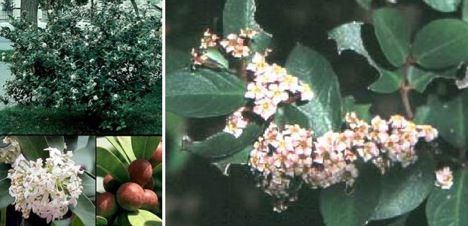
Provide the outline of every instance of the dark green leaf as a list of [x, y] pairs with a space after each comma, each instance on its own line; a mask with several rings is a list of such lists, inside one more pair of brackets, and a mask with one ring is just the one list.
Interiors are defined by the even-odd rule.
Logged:
[[244, 130], [240, 137], [236, 138], [231, 134], [223, 132], [218, 133], [202, 141], [194, 142], [186, 147], [184, 148], [188, 151], [199, 155], [207, 158], [216, 159], [226, 158], [227, 157], [235, 154], [241, 151], [249, 145], [253, 144], [257, 139], [263, 132], [263, 127], [254, 123], [250, 123]]
[[96, 225], [99, 226], [107, 226], [108, 222], [107, 219], [101, 216], [96, 216]]
[[254, 37], [252, 45], [252, 50], [259, 52], [265, 50], [271, 42], [271, 35], [264, 31], [257, 23], [255, 19], [256, 5], [254, 0], [227, 0], [224, 7], [223, 14], [223, 32], [225, 36], [231, 33], [238, 33], [242, 29], [251, 28], [259, 33]]
[[14, 201], [14, 198], [9, 195], [10, 180], [6, 178], [8, 173], [8, 171], [10, 168], [10, 166], [5, 164], [0, 164], [0, 210], [1, 208], [5, 208], [9, 205]]
[[404, 81], [403, 76], [399, 71], [395, 71], [395, 72], [382, 69], [381, 68], [382, 74], [379, 78], [379, 79], [369, 86], [369, 89], [375, 92], [382, 93], [392, 93], [398, 90], [401, 86]]
[[434, 9], [443, 12], [452, 12], [456, 11], [461, 1], [462, 0], [424, 0], [425, 4], [426, 3]]
[[219, 168], [224, 175], [229, 176], [229, 169], [231, 165], [243, 165], [247, 164], [249, 159], [250, 153], [253, 149], [253, 146], [248, 146], [241, 151], [231, 156], [212, 162], [212, 164]]
[[[380, 189], [378, 170], [372, 167], [365, 167], [359, 171], [360, 173], [359, 177], [351, 189], [347, 189], [344, 184], [333, 185], [332, 187], [325, 189], [321, 192], [320, 207], [324, 221], [327, 226], [352, 226], [365, 225], [373, 213], [374, 209], [378, 202]], [[346, 190], [351, 190], [347, 192]]]
[[97, 139], [97, 146], [100, 147], [104, 148], [108, 150], [113, 153], [116, 157], [120, 159], [120, 161], [126, 164], [130, 164], [131, 160], [132, 161], [128, 155], [128, 154], [122, 147], [118, 141], [116, 137], [110, 136], [108, 136], [104, 138]]
[[305, 104], [295, 105], [290, 106], [295, 109], [295, 114], [288, 115], [288, 113], [285, 109], [285, 117], [291, 119], [287, 121], [296, 121], [297, 114], [302, 115], [301, 121], [307, 117], [307, 124], [302, 126], [313, 129], [315, 134], [320, 135], [330, 130], [337, 129], [341, 126], [341, 96], [337, 77], [328, 61], [318, 53], [311, 49], [301, 45], [297, 44], [287, 59], [286, 67], [289, 73], [297, 77], [304, 82], [310, 85], [315, 95], [313, 99]]
[[409, 29], [405, 20], [399, 11], [395, 9], [389, 8], [383, 8], [375, 11], [373, 18], [373, 22], [374, 26], [375, 34], [382, 50], [384, 54], [390, 63], [396, 67], [398, 67], [404, 64], [409, 53], [410, 45], [410, 33]]
[[430, 96], [428, 101], [427, 108], [422, 111], [418, 112], [418, 118], [420, 121], [431, 125], [438, 129], [440, 136], [453, 145], [461, 150], [465, 150], [468, 146], [468, 90], [465, 90], [457, 96], [447, 101], [441, 100], [434, 96]]
[[462, 19], [467, 22], [468, 22], [468, 0], [463, 0], [462, 11]]
[[370, 10], [372, 5], [373, 0], [356, 0], [357, 3], [362, 7], [367, 10]]
[[107, 174], [111, 175], [116, 179], [122, 182], [125, 182], [129, 180], [129, 177], [127, 169], [128, 165], [123, 163], [120, 159], [115, 156], [112, 152], [105, 148], [100, 146], [98, 146], [96, 150], [97, 163], [96, 165], [97, 169], [97, 173], [98, 175], [103, 177]]
[[80, 218], [81, 222], [85, 225], [95, 225], [95, 207], [91, 200], [84, 195], [80, 195], [78, 201], [77, 205], [75, 207], [71, 207], [71, 211], [78, 217]]
[[71, 226], [86, 226], [81, 220], [80, 218], [76, 217], [74, 217], [72, 221]]
[[49, 156], [47, 151], [43, 150], [49, 147], [46, 140], [44, 136], [16, 136], [15, 138], [18, 142], [20, 145], [22, 153], [28, 160], [35, 160], [39, 158], [43, 158], [44, 159], [48, 157]]
[[226, 115], [240, 108], [245, 102], [244, 96], [245, 90], [245, 84], [233, 74], [227, 72], [215, 71], [204, 69], [200, 69], [193, 72], [186, 69], [177, 72], [168, 76], [166, 84], [166, 102], [167, 110], [182, 116], [197, 118], [203, 118], [224, 115]]
[[153, 154], [158, 146], [161, 139], [161, 137], [155, 136], [132, 136], [131, 138], [131, 142], [133, 151], [135, 154], [137, 159], [141, 159], [150, 160]]
[[421, 93], [423, 93], [432, 80], [440, 76], [430, 71], [425, 71], [420, 69], [416, 67], [411, 66], [410, 68], [409, 66], [407, 73], [409, 85], [417, 91]]
[[420, 30], [416, 35], [413, 47], [413, 55], [417, 63], [424, 67], [431, 68], [431, 69], [448, 67], [459, 63], [468, 59], [468, 23], [461, 20], [453, 19], [439, 19], [431, 22]]
[[371, 120], [371, 116], [369, 111], [371, 106], [371, 104], [356, 104], [356, 102], [353, 96], [348, 96], [344, 98], [343, 103], [343, 113], [354, 112], [356, 113], [358, 117], [366, 121], [370, 121]]
[[419, 206], [427, 197], [432, 189], [434, 182], [434, 163], [432, 158], [427, 154], [423, 152], [428, 150], [421, 150], [419, 158], [416, 163], [406, 168], [396, 167], [389, 169], [387, 173], [380, 178], [381, 190], [379, 202], [372, 217], [373, 220], [386, 219], [398, 216], [413, 210]]
[[426, 206], [426, 213], [429, 225], [432, 226], [464, 226], [468, 221], [468, 169], [461, 169], [454, 173], [454, 184], [448, 191], [434, 186], [434, 188], [428, 199]]

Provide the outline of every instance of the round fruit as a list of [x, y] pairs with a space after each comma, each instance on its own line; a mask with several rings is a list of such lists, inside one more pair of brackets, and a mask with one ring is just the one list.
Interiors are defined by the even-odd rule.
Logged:
[[157, 209], [159, 205], [158, 198], [158, 197], [154, 191], [149, 189], [145, 189], [144, 192], [143, 200], [143, 204], [141, 208], [146, 210], [153, 211]]
[[99, 194], [96, 199], [97, 213], [100, 216], [107, 218], [112, 216], [116, 213], [118, 208], [113, 194], [109, 192], [104, 192], [106, 193]]
[[128, 170], [131, 180], [132, 181], [142, 186], [143, 186], [149, 182], [152, 178], [152, 166], [150, 162], [146, 160], [139, 159], [134, 161], [133, 161], [128, 168]]
[[120, 185], [118, 181], [114, 179], [113, 178], [110, 174], [107, 174], [103, 179], [104, 189], [108, 192], [110, 192], [115, 193], [119, 187], [119, 185]]
[[120, 206], [124, 209], [128, 210], [129, 211], [134, 211], [142, 207], [143, 201], [144, 191], [142, 187], [139, 185], [135, 183], [131, 182], [127, 182], [127, 183], [122, 184], [117, 191], [117, 201]]
[[153, 189], [154, 185], [154, 181], [152, 177], [150, 180], [150, 181], [143, 186], [143, 189]]
[[151, 159], [151, 161], [154, 165], [158, 165], [158, 164], [162, 163], [163, 160], [162, 159], [163, 145], [162, 144], [164, 143], [160, 142]]

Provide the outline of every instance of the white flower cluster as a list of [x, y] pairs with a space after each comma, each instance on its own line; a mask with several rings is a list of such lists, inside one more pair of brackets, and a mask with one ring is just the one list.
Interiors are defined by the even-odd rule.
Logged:
[[254, 99], [254, 106], [253, 111], [264, 119], [267, 120], [275, 113], [279, 104], [286, 102], [293, 102], [297, 100], [306, 101], [310, 101], [314, 96], [310, 86], [304, 83], [294, 76], [287, 73], [286, 69], [276, 64], [271, 65], [267, 63], [264, 55], [257, 53], [255, 53], [250, 64], [247, 66], [247, 70], [253, 73], [253, 81], [250, 82], [247, 87], [247, 91], [245, 94], [245, 98]]
[[445, 167], [437, 171], [436, 172], [436, 180], [435, 184], [436, 186], [441, 188], [442, 189], [449, 189], [452, 187], [453, 183], [453, 176], [452, 172], [449, 167]]
[[259, 186], [276, 200], [274, 210], [279, 212], [285, 210], [288, 202], [295, 200], [301, 183], [305, 183], [312, 188], [325, 188], [338, 183], [344, 182], [348, 186], [352, 186], [358, 176], [358, 171], [354, 162], [360, 158], [365, 162], [370, 161], [380, 168], [382, 175], [394, 163], [400, 163], [403, 168], [413, 163], [418, 159], [414, 148], [420, 137], [429, 142], [437, 136], [437, 130], [427, 125], [417, 125], [397, 115], [391, 117], [388, 122], [377, 116], [372, 120], [370, 125], [356, 117], [355, 113], [348, 113], [345, 118], [349, 128], [340, 133], [330, 131], [319, 137], [313, 137], [313, 131], [301, 128], [297, 125], [286, 125], [284, 130], [280, 131], [276, 125], [272, 123], [263, 136], [259, 138], [250, 154], [249, 165], [260, 180]]
[[8, 136], [3, 139], [3, 143], [8, 144], [8, 146], [1, 148], [0, 149], [0, 163], [5, 163], [9, 164], [14, 163], [16, 159], [21, 153], [20, 145], [19, 144], [16, 140]]
[[246, 107], [242, 107], [236, 111], [228, 117], [227, 121], [226, 126], [223, 131], [227, 133], [229, 133], [233, 135], [237, 138], [242, 134], [243, 130], [248, 125], [249, 121], [249, 120], [244, 117], [242, 113], [246, 112]]
[[49, 222], [62, 218], [68, 211], [70, 206], [76, 206], [78, 198], [83, 190], [82, 181], [79, 175], [83, 173], [79, 166], [74, 163], [71, 152], [63, 153], [59, 150], [55, 148], [48, 148], [44, 150], [49, 151], [49, 156], [44, 162], [41, 158], [34, 161], [27, 161], [21, 154], [17, 159], [8, 173], [8, 177], [11, 181], [11, 185], [9, 189], [9, 193], [15, 200], [15, 209], [22, 212], [23, 218], [29, 218], [31, 211]]

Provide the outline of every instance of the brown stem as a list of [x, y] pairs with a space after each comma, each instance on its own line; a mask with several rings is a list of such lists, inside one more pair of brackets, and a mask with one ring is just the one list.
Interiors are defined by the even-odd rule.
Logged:
[[404, 80], [400, 88], [400, 93], [401, 99], [405, 108], [406, 116], [409, 120], [413, 119], [414, 115], [411, 105], [410, 98], [410, 93], [412, 88], [409, 84], [408, 77], [408, 72], [410, 67], [414, 62], [414, 60], [410, 55], [407, 59], [403, 69], [403, 72]]

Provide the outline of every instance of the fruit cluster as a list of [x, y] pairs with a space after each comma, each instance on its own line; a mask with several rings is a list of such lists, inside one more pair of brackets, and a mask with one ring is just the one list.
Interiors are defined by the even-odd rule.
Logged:
[[153, 191], [154, 186], [153, 175], [153, 168], [162, 163], [162, 141], [153, 154], [150, 160], [138, 159], [134, 160], [128, 167], [128, 172], [130, 177], [130, 181], [122, 182], [115, 179], [109, 174], [104, 177], [104, 188], [106, 192], [99, 194], [96, 200], [97, 210], [97, 214], [110, 220], [120, 211], [137, 211], [139, 208], [153, 212], [157, 212], [160, 210], [161, 200], [161, 196], [158, 197], [155, 191]]

